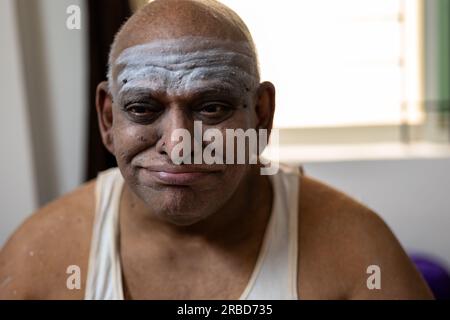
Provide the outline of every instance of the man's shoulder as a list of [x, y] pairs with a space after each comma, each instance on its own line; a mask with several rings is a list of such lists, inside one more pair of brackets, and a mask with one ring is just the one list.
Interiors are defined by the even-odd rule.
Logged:
[[0, 253], [0, 282], [3, 286], [1, 292], [9, 298], [33, 298], [52, 297], [53, 288], [58, 288], [67, 291], [65, 287], [66, 270], [69, 265], [77, 265], [84, 268], [87, 263], [95, 206], [95, 180], [84, 184], [75, 190], [51, 202], [38, 210], [25, 220], [9, 239]]
[[[317, 272], [318, 279], [326, 279], [329, 274], [332, 278], [336, 272], [340, 273], [341, 278], [345, 276], [348, 270], [355, 265], [359, 265], [363, 263], [356, 260], [370, 255], [370, 245], [378, 240], [378, 235], [389, 232], [385, 223], [374, 211], [344, 192], [309, 176], [302, 176], [300, 184], [299, 205], [299, 239], [300, 257], [306, 258], [301, 263], [314, 260], [314, 266], [307, 265]], [[346, 293], [350, 288], [342, 283], [343, 288], [335, 288]], [[366, 271], [361, 269], [362, 274]]]
[[[408, 298], [427, 297], [428, 291], [398, 241], [382, 218], [370, 208], [343, 192], [323, 182], [304, 175], [300, 179], [299, 210], [299, 280], [300, 296], [315, 298]], [[384, 287], [380, 290], [371, 290], [367, 289], [368, 268], [374, 265], [380, 268], [383, 278]]]
[[300, 178], [299, 207], [301, 218], [305, 224], [313, 224], [318, 227], [326, 227], [328, 232], [332, 232], [334, 227], [338, 228], [340, 232], [345, 231], [341, 227], [353, 228], [366, 224], [374, 225], [372, 227], [380, 227], [385, 224], [382, 219], [370, 208], [344, 192], [331, 186], [326, 183], [303, 174]]

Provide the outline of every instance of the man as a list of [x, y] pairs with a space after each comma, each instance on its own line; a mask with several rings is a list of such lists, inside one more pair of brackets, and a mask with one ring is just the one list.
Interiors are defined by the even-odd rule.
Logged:
[[[173, 139], [174, 130], [183, 129], [192, 134], [195, 122], [200, 121], [205, 129], [215, 129], [225, 134], [227, 129], [271, 129], [275, 106], [275, 88], [270, 82], [260, 83], [254, 46], [246, 26], [234, 12], [215, 1], [185, 0], [152, 1], [131, 17], [116, 36], [111, 50], [108, 82], [99, 83], [97, 94], [97, 111], [104, 144], [116, 157], [120, 171], [113, 169], [101, 174], [98, 179], [49, 204], [30, 217], [9, 240], [0, 254], [0, 299], [220, 299], [254, 298], [267, 299], [427, 299], [433, 296], [389, 229], [375, 213], [337, 190], [288, 168], [272, 176], [261, 175], [262, 164], [210, 164], [191, 162], [195, 152], [182, 152], [182, 164], [174, 164], [174, 155], [179, 141]], [[81, 277], [79, 285], [71, 278], [77, 275]], [[202, 142], [201, 150], [209, 145]]]

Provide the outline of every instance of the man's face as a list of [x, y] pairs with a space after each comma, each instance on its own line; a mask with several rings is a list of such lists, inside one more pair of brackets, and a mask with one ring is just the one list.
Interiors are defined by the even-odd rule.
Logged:
[[122, 52], [114, 62], [110, 76], [111, 91], [114, 100], [112, 133], [115, 155], [120, 169], [128, 185], [137, 196], [147, 204], [152, 213], [165, 220], [181, 225], [189, 225], [205, 218], [222, 207], [231, 197], [249, 170], [249, 165], [225, 164], [189, 164], [175, 165], [171, 157], [173, 148], [180, 142], [171, 139], [174, 129], [187, 129], [194, 140], [194, 121], [201, 121], [203, 131], [213, 128], [218, 129], [223, 135], [224, 155], [226, 154], [225, 129], [254, 129], [257, 121], [253, 103], [257, 82], [256, 67], [247, 47], [241, 43], [205, 38], [185, 38], [152, 42], [128, 48]]

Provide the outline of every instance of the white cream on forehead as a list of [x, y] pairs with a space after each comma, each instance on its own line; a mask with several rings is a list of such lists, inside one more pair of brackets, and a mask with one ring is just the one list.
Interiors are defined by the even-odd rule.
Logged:
[[200, 37], [185, 37], [185, 38], [166, 40], [158, 40], [125, 49], [118, 57], [110, 68], [108, 75], [109, 84], [113, 95], [122, 93], [129, 90], [141, 90], [150, 89], [156, 91], [163, 91], [169, 94], [177, 95], [213, 84], [217, 88], [221, 87], [238, 91], [241, 95], [257, 86], [259, 81], [258, 70], [255, 56], [250, 55], [253, 51], [246, 42], [237, 42]]

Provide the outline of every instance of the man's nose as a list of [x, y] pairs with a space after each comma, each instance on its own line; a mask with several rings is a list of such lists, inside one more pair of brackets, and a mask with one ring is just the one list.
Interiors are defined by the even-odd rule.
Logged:
[[[189, 138], [186, 142], [183, 138], [183, 143], [191, 143], [192, 148], [193, 150], [194, 125], [194, 121], [185, 111], [180, 108], [173, 107], [162, 117], [160, 124], [160, 138], [158, 142], [156, 147], [159, 154], [163, 154], [171, 157], [173, 149], [180, 143], [181, 138], [177, 137], [173, 142], [172, 139], [172, 134], [178, 129], [182, 129], [189, 133]], [[183, 155], [183, 158], [187, 156], [189, 155]]]

